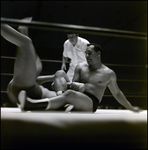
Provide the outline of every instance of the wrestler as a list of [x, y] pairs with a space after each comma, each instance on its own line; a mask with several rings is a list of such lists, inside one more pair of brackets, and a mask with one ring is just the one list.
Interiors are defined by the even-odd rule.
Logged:
[[[58, 96], [50, 98], [40, 99], [36, 100], [30, 98], [27, 92], [23, 90], [19, 94], [19, 100], [21, 105], [21, 109], [24, 110], [29, 110], [38, 109], [38, 107], [42, 104], [43, 106], [47, 108], [44, 110], [54, 110], [58, 108], [67, 104], [70, 104], [74, 106], [74, 110], [79, 111], [91, 112], [95, 112], [99, 103], [101, 102], [106, 88], [108, 87], [115, 99], [122, 105], [127, 109], [128, 109], [135, 112], [139, 112], [141, 109], [138, 107], [132, 106], [125, 96], [119, 88], [116, 81], [117, 80], [115, 72], [111, 69], [104, 65], [101, 61], [102, 48], [98, 44], [92, 43], [87, 45], [88, 46], [85, 53], [86, 53], [86, 57], [87, 61], [88, 64], [84, 63], [77, 65], [73, 79], [74, 83], [70, 84], [70, 89], [67, 90], [62, 94]], [[85, 87], [83, 93], [78, 91], [76, 91], [81, 84]], [[79, 85], [76, 85], [77, 82], [79, 82]]]
[[[13, 77], [9, 84], [8, 85], [7, 90], [8, 96], [12, 103], [14, 103], [17, 107], [19, 103], [18, 96], [18, 95], [21, 90], [25, 90], [30, 98], [34, 98], [37, 99], [54, 97], [63, 93], [60, 91], [65, 91], [67, 88], [67, 84], [65, 83], [70, 81], [69, 80], [65, 72], [62, 70], [57, 71], [54, 75], [39, 76], [40, 72], [41, 74], [42, 67], [42, 63], [35, 50], [33, 44], [31, 40], [27, 35], [28, 35], [28, 28], [23, 27], [19, 27], [19, 32], [8, 25], [6, 24], [1, 24], [1, 34], [3, 38], [17, 46], [18, 46], [16, 58], [14, 66], [14, 70]], [[47, 82], [51, 82], [49, 81], [54, 81], [55, 85], [55, 91], [51, 91], [41, 85], [42, 83]], [[29, 22], [33, 19], [31, 18], [26, 18], [24, 20]]]

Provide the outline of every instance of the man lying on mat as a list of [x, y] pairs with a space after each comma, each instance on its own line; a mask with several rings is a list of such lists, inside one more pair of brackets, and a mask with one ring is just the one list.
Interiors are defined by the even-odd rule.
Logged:
[[[67, 104], [74, 106], [74, 110], [79, 111], [91, 112], [95, 112], [99, 103], [101, 102], [105, 89], [108, 87], [115, 98], [118, 102], [126, 108], [132, 111], [136, 112], [140, 111], [139, 107], [135, 107], [131, 105], [119, 88], [116, 81], [116, 75], [114, 71], [110, 69], [101, 62], [101, 47], [96, 44], [89, 44], [86, 50], [86, 57], [88, 64], [80, 64], [76, 67], [75, 72], [73, 79], [73, 83], [67, 84], [68, 80], [63, 71], [57, 71], [54, 75], [50, 76], [46, 76], [48, 81], [54, 80], [54, 85], [55, 91], [50, 91], [37, 83], [45, 81], [43, 77], [38, 77], [41, 71], [42, 66], [39, 58], [36, 53], [30, 38], [20, 33], [9, 26], [5, 24], [1, 24], [1, 34], [5, 39], [19, 47], [19, 49], [15, 63], [14, 70], [14, 75], [13, 79], [8, 86], [8, 94], [11, 100], [17, 103], [20, 103], [21, 110], [40, 110], [38, 109], [47, 110], [55, 110]], [[55, 94], [60, 92], [58, 91], [62, 91], [58, 96]], [[81, 88], [78, 87], [81, 86]]]

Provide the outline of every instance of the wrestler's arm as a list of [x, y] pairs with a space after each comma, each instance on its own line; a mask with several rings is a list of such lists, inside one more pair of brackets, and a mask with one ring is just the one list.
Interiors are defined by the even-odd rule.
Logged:
[[42, 76], [38, 76], [36, 81], [37, 81], [38, 84], [42, 84], [46, 82], [49, 82], [54, 81], [55, 77], [55, 73], [54, 75], [48, 75]]
[[108, 83], [108, 87], [113, 95], [117, 101], [127, 109], [128, 109], [135, 112], [139, 112], [141, 109], [138, 108], [140, 107], [135, 107], [131, 105], [129, 101], [128, 101], [123, 93], [119, 88], [117, 84], [117, 83], [116, 79], [117, 81], [116, 74], [115, 75], [114, 71], [111, 71], [110, 75], [111, 79], [109, 85]]
[[82, 66], [81, 65], [77, 65], [75, 69], [74, 75], [73, 78], [72, 83], [67, 83], [67, 85], [68, 85], [70, 89], [81, 92], [83, 93], [85, 90], [85, 84], [84, 83], [80, 83], [80, 74]]
[[72, 81], [73, 82], [80, 82], [80, 76], [81, 66], [79, 65], [77, 65], [75, 69], [74, 75]]
[[[71, 84], [75, 82], [79, 82], [79, 77], [80, 75], [79, 76], [80, 68], [79, 65], [78, 65], [75, 67], [74, 75], [72, 80], [72, 82], [67, 82], [67, 85], [69, 86], [70, 89], [77, 90], [77, 87], [74, 86], [74, 84]], [[73, 86], [72, 86], [73, 85]], [[76, 88], [76, 89], [75, 89]]]

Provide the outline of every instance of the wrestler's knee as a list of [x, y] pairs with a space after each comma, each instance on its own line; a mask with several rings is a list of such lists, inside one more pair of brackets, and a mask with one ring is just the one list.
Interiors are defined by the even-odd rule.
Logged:
[[64, 77], [65, 73], [66, 74], [63, 70], [59, 70], [55, 73], [55, 77]]

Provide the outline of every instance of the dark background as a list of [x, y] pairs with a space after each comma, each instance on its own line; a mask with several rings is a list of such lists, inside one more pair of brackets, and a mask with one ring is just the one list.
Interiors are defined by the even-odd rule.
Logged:
[[[147, 33], [147, 1], [1, 1], [1, 17], [7, 18], [20, 19], [27, 17], [32, 16], [34, 21], [80, 25], [95, 27], [114, 29]], [[124, 38], [115, 37], [109, 36], [103, 36], [88, 34], [81, 34], [80, 32], [80, 36], [85, 38], [91, 42], [100, 44], [103, 50], [102, 62], [115, 71], [117, 75], [119, 88], [123, 91], [129, 101], [134, 105], [147, 109], [147, 70], [146, 66], [147, 62], [147, 40], [140, 39]], [[55, 31], [48, 31], [36, 29], [29, 29], [29, 34], [33, 42], [35, 47], [38, 54], [42, 60], [62, 60], [63, 44], [67, 38], [65, 32]], [[14, 59], [9, 59], [2, 57], [5, 56], [15, 57], [16, 51], [16, 46], [8, 42], [1, 37], [1, 106], [13, 106], [7, 97], [6, 92], [6, 88], [8, 83], [12, 77], [13, 71]], [[51, 62], [43, 61], [43, 68], [42, 75], [51, 74], [55, 73], [61, 66], [61, 62]], [[110, 91], [107, 89], [104, 97], [102, 102], [102, 106], [108, 106], [108, 108], [117, 108], [121, 107], [111, 95]], [[50, 84], [48, 83], [43, 85], [50, 88]], [[13, 27], [17, 29], [16, 25]]]

